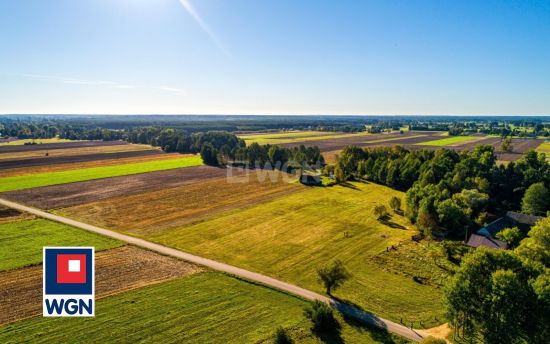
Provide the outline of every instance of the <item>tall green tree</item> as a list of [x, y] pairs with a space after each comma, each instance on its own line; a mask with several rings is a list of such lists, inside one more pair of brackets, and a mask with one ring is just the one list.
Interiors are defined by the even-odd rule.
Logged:
[[522, 211], [527, 214], [534, 215], [545, 215], [547, 210], [550, 209], [550, 194], [548, 190], [545, 186], [543, 182], [539, 182], [531, 185], [526, 191], [524, 196], [522, 200]]

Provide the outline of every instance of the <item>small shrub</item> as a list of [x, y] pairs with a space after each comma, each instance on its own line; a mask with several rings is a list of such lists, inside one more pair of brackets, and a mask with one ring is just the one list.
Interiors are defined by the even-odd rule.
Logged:
[[334, 318], [333, 311], [329, 306], [324, 303], [320, 301], [315, 301], [310, 308], [307, 308], [304, 313], [306, 317], [312, 321], [313, 325], [312, 330], [316, 332], [329, 332], [335, 329], [338, 325], [336, 319]]
[[389, 204], [391, 208], [394, 212], [399, 212], [401, 209], [401, 200], [399, 197], [395, 196], [394, 196], [390, 199]]
[[377, 219], [380, 220], [381, 220], [387, 217], [388, 216], [388, 212], [386, 206], [384, 205], [376, 205], [374, 209], [374, 213]]

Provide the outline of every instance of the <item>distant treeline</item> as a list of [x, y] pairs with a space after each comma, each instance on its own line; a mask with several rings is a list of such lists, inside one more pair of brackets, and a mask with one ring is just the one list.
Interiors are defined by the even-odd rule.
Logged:
[[12, 122], [8, 124], [1, 124], [0, 131], [3, 136], [17, 137], [22, 139], [33, 138], [39, 139], [57, 137], [76, 140], [122, 140], [138, 144], [148, 144], [160, 148], [166, 152], [193, 153], [200, 153], [205, 163], [211, 165], [219, 165], [234, 164], [265, 168], [265, 166], [280, 169], [293, 169], [308, 166], [324, 166], [324, 159], [317, 147], [304, 147], [284, 148], [271, 145], [261, 145], [254, 143], [247, 147], [244, 141], [233, 134], [225, 131], [189, 132], [181, 129], [154, 127], [140, 127], [123, 130], [117, 130], [101, 128], [84, 128], [66, 124], [57, 126], [52, 126], [45, 124], [41, 126], [31, 123]]
[[244, 141], [233, 134], [225, 132], [187, 133], [173, 129], [144, 128], [130, 130], [127, 140], [132, 143], [149, 144], [160, 147], [167, 152], [192, 153], [200, 153], [206, 164], [223, 166], [229, 164], [244, 165], [255, 168], [274, 168], [287, 170], [306, 166], [323, 165], [324, 159], [318, 147], [307, 147], [302, 146], [291, 148], [284, 148], [272, 145], [260, 145], [256, 143], [246, 146]]
[[363, 149], [356, 147], [345, 147], [336, 164], [328, 173], [333, 173], [338, 181], [356, 178], [361, 178], [401, 190], [406, 191], [407, 216], [421, 228], [429, 231], [440, 226], [452, 232], [460, 232], [467, 226], [483, 225], [487, 220], [487, 210], [494, 212], [521, 209], [536, 215], [545, 215], [550, 208], [550, 200], [543, 195], [539, 197], [541, 204], [535, 207], [528, 208], [524, 203], [526, 189], [535, 184], [543, 186], [547, 193], [550, 188], [550, 165], [546, 160], [544, 154], [530, 150], [520, 160], [504, 165], [497, 165], [494, 149], [491, 145], [480, 145], [470, 152], [457, 152], [449, 149], [429, 150], [409, 150], [399, 146]]

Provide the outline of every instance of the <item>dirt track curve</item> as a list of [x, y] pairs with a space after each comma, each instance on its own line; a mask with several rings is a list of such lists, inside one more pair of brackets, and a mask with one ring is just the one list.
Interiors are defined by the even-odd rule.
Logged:
[[219, 271], [223, 272], [266, 285], [286, 292], [309, 300], [318, 300], [328, 304], [345, 314], [370, 324], [414, 341], [419, 341], [424, 338], [419, 332], [404, 326], [379, 317], [350, 305], [329, 298], [314, 292], [276, 279], [230, 265], [191, 254], [141, 239], [119, 233], [49, 213], [17, 203], [0, 198], [0, 204], [9, 207], [41, 217], [119, 240], [162, 254], [174, 257]]

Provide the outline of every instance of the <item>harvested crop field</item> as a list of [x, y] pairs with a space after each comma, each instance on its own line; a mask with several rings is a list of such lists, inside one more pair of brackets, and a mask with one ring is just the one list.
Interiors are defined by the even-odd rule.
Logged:
[[[0, 147], [6, 145], [23, 145], [31, 143], [33, 143], [33, 145], [41, 145], [46, 144], [59, 143], [76, 142], [76, 140], [64, 139], [63, 139], [56, 137], [57, 138], [39, 139], [21, 139], [13, 138], [5, 140], [0, 140]], [[79, 142], [84, 142], [88, 140], [83, 140]]]
[[87, 147], [83, 147], [60, 149], [51, 150], [39, 149], [21, 151], [11, 152], [2, 152], [0, 149], [0, 160], [28, 159], [32, 158], [49, 157], [60, 157], [84, 155], [90, 154], [105, 153], [128, 152], [128, 151], [159, 150], [148, 145], [132, 144], [119, 144], [115, 145], [99, 145]]
[[519, 139], [513, 138], [512, 141], [513, 151], [509, 153], [499, 153], [499, 148], [502, 142], [502, 139], [497, 137], [487, 137], [482, 140], [477, 141], [473, 142], [468, 142], [458, 145], [449, 148], [457, 150], [472, 150], [478, 145], [485, 144], [492, 145], [495, 149], [497, 156], [498, 160], [505, 161], [515, 161], [521, 158], [526, 151], [530, 149], [535, 149], [545, 140], [537, 139]]
[[103, 153], [77, 156], [59, 157], [46, 157], [26, 159], [22, 160], [4, 161], [0, 160], [0, 178], [3, 177], [29, 174], [70, 170], [93, 167], [106, 166], [157, 160], [169, 159], [181, 157], [191, 156], [174, 153], [164, 153], [154, 150], [145, 150], [143, 151], [136, 151], [113, 153]]
[[[138, 288], [202, 271], [199, 267], [185, 262], [131, 246], [122, 247], [96, 253], [96, 298], [100, 298], [137, 288]], [[0, 272], [0, 325], [6, 323], [41, 314], [42, 310], [42, 265]]]
[[313, 140], [305, 142], [281, 144], [284, 147], [294, 147], [302, 144], [308, 146], [317, 146], [323, 152], [338, 151], [349, 145], [359, 146], [359, 147], [405, 145], [411, 145], [418, 142], [441, 139], [440, 134], [442, 132], [409, 132], [401, 134], [399, 133], [383, 134], [373, 134], [368, 136], [362, 135], [348, 135], [347, 137], [335, 138], [330, 138], [319, 140]]
[[126, 196], [196, 183], [216, 178], [224, 178], [227, 174], [227, 170], [208, 166], [198, 166], [132, 175], [93, 180], [68, 184], [51, 186], [1, 193], [0, 197], [6, 198], [10, 200], [43, 209], [49, 209], [62, 208], [119, 196]]
[[7, 145], [0, 146], [0, 154], [10, 152], [21, 152], [37, 150], [52, 150], [74, 148], [91, 147], [106, 146], [125, 145], [129, 145], [129, 143], [124, 141], [70, 141], [72, 142], [51, 143], [31, 145], [14, 145], [13, 142]]
[[[224, 177], [198, 183], [128, 196], [116, 197], [97, 202], [84, 204], [69, 208], [65, 208], [58, 211], [62, 215], [99, 226], [141, 235], [151, 233], [197, 221], [206, 216], [210, 216], [232, 209], [254, 205], [305, 190], [307, 189], [298, 183], [287, 183], [280, 178], [274, 182], [268, 180], [260, 181], [256, 178], [251, 178], [247, 183], [234, 183]], [[283, 175], [278, 171], [269, 171], [272, 176]]]

